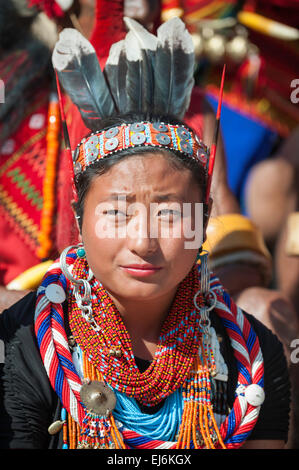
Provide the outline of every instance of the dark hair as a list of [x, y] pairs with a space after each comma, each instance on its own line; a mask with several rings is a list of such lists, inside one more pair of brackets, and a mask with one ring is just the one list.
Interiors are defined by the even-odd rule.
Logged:
[[[112, 166], [126, 158], [142, 154], [157, 153], [164, 154], [174, 168], [179, 169], [185, 168], [190, 170], [194, 178], [204, 195], [206, 191], [206, 174], [204, 168], [198, 164], [196, 160], [178, 151], [166, 148], [146, 146], [136, 146], [128, 149], [118, 151], [111, 155], [107, 158], [103, 158], [88, 166], [85, 171], [76, 175], [75, 182], [78, 198], [77, 202], [74, 206], [78, 219], [80, 231], [82, 227], [84, 208], [84, 203], [86, 195], [94, 178], [107, 172]], [[102, 126], [98, 131], [105, 131], [112, 127], [119, 126], [125, 122], [129, 124], [137, 122], [147, 121], [154, 122], [163, 122], [174, 125], [178, 124], [186, 126], [190, 129], [186, 124], [170, 116], [153, 116], [130, 113], [130, 114], [114, 117], [107, 118], [102, 120]], [[203, 214], [206, 216], [206, 209]]]

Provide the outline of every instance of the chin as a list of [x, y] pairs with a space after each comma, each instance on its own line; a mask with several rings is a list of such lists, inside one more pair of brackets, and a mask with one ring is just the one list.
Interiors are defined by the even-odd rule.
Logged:
[[156, 298], [163, 294], [167, 291], [161, 283], [157, 283], [131, 280], [131, 281], [126, 280], [126, 282], [118, 282], [114, 290], [113, 287], [111, 289], [107, 288], [108, 291], [114, 296], [137, 301], [147, 300]]
[[151, 284], [142, 282], [138, 282], [133, 284], [130, 283], [123, 287], [120, 294], [121, 295], [126, 298], [130, 298], [138, 300], [147, 299], [161, 295], [166, 290], [159, 284]]

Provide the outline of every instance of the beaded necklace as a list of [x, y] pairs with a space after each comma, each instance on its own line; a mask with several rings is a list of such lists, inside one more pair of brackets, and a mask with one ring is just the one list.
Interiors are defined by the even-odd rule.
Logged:
[[[194, 307], [192, 300], [197, 290], [196, 280], [198, 276], [197, 269], [194, 267], [187, 277], [180, 285], [167, 318], [162, 328], [154, 360], [145, 372], [141, 374], [136, 365], [129, 335], [124, 324], [121, 316], [115, 307], [111, 299], [100, 283], [95, 278], [91, 282], [93, 316], [96, 323], [100, 326], [101, 330], [95, 332], [91, 326], [82, 316], [81, 311], [76, 302], [75, 297], [71, 292], [69, 298], [69, 324], [75, 339], [82, 350], [93, 364], [103, 374], [104, 380], [117, 390], [135, 398], [141, 403], [148, 406], [154, 405], [160, 402], [184, 383], [198, 350], [200, 337], [199, 323], [200, 317], [199, 313]], [[86, 278], [88, 268], [86, 260], [77, 259], [74, 263], [72, 273], [76, 278]], [[114, 356], [113, 351], [121, 351], [121, 357]]]
[[[141, 397], [142, 403], [141, 391], [145, 390], [147, 399], [145, 404], [158, 402], [152, 394], [156, 386], [156, 380], [161, 381], [161, 389], [160, 398], [169, 395], [182, 386], [184, 402], [182, 418], [176, 443], [160, 443], [163, 447], [190, 448], [215, 448], [219, 447], [234, 448], [239, 447], [246, 439], [257, 421], [261, 403], [255, 403], [250, 401], [246, 392], [251, 387], [258, 387], [262, 392], [263, 382], [263, 362], [258, 340], [250, 324], [242, 312], [230, 299], [216, 280], [211, 286], [216, 298], [215, 312], [221, 319], [229, 336], [238, 368], [238, 384], [235, 401], [231, 412], [218, 430], [212, 408], [210, 375], [214, 367], [213, 356], [204, 346], [203, 335], [200, 331], [195, 334], [196, 314], [191, 314], [194, 310], [184, 312], [191, 325], [185, 322], [185, 332], [180, 331], [180, 324], [176, 326], [166, 321], [167, 329], [162, 330], [161, 339], [161, 357], [167, 357], [172, 346], [176, 346], [179, 358], [182, 350], [181, 345], [186, 339], [189, 349], [193, 354], [191, 361], [180, 358], [184, 372], [175, 377], [177, 371], [169, 366], [167, 375], [157, 360], [160, 377], [156, 376], [152, 366], [154, 380], [150, 387], [146, 388], [141, 379], [146, 373], [139, 375], [135, 368], [128, 368], [127, 375], [121, 373], [114, 360], [113, 363], [121, 378], [119, 385], [114, 373], [111, 359], [116, 357], [109, 354], [111, 345], [103, 334], [103, 344], [110, 347], [97, 356], [89, 353], [89, 348], [98, 332], [94, 331], [89, 335], [85, 326], [81, 333], [77, 335], [83, 349], [83, 375], [90, 380], [106, 381], [111, 386], [128, 391], [128, 395]], [[125, 430], [120, 434], [121, 427], [115, 420], [112, 413], [106, 416], [98, 416], [88, 410], [82, 403], [80, 392], [82, 382], [73, 364], [64, 328], [63, 297], [60, 302], [51, 300], [49, 292], [53, 288], [70, 293], [69, 304], [73, 304], [71, 286], [61, 270], [59, 261], [48, 271], [38, 291], [36, 310], [35, 329], [42, 358], [51, 383], [68, 413], [69, 446], [101, 448], [112, 447], [120, 448], [131, 447], [132, 432]], [[129, 348], [118, 358], [122, 361], [127, 360], [130, 365], [132, 360], [129, 345], [123, 337], [120, 342], [116, 338], [114, 325], [105, 319], [100, 323], [108, 326], [104, 331], [116, 347], [125, 345]], [[68, 266], [77, 268], [81, 275], [87, 277], [87, 267], [85, 261], [77, 259], [76, 253], [72, 252], [65, 258]], [[197, 267], [193, 268], [186, 279], [186, 288], [189, 294], [199, 289], [200, 277], [195, 275]], [[95, 282], [92, 296], [96, 305], [100, 306], [102, 299], [98, 298], [99, 283]], [[159, 447], [156, 441], [141, 437], [146, 447]], [[76, 326], [81, 324], [75, 314], [72, 327], [76, 336]], [[135, 389], [132, 376], [138, 376], [139, 382]], [[106, 365], [102, 366], [99, 361], [105, 354]], [[184, 320], [184, 315], [180, 316], [180, 308], [177, 317]], [[173, 336], [174, 343], [166, 343]], [[185, 307], [190, 309], [190, 304], [186, 301]], [[100, 307], [96, 315], [100, 316]], [[89, 337], [90, 343], [84, 337]]]

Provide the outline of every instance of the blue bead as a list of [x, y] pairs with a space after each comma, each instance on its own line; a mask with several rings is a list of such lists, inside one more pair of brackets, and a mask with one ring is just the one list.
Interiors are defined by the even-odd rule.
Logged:
[[67, 414], [66, 410], [67, 409], [63, 408], [61, 410], [61, 420], [64, 421], [66, 420]]
[[76, 253], [78, 254], [76, 255], [80, 258], [84, 258], [86, 254], [85, 250], [82, 246], [81, 248], [78, 248]]

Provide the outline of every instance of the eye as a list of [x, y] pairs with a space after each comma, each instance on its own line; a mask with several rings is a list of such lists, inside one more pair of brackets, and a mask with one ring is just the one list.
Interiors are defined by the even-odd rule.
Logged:
[[117, 209], [112, 209], [110, 210], [104, 211], [104, 214], [107, 215], [114, 217], [120, 218], [127, 217], [127, 214]]
[[161, 216], [166, 218], [167, 217], [179, 217], [181, 215], [180, 211], [175, 210], [171, 209], [161, 209], [158, 213], [158, 215], [161, 214]]

